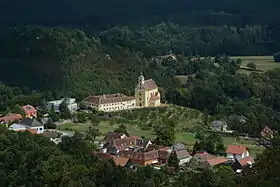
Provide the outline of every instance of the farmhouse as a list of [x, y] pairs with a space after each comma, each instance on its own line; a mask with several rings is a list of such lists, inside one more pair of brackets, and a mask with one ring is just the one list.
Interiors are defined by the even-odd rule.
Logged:
[[26, 106], [22, 106], [23, 111], [24, 111], [26, 116], [24, 117], [30, 118], [34, 117], [37, 118], [37, 110], [31, 105], [24, 105]]
[[226, 152], [227, 154], [227, 158], [230, 160], [237, 160], [235, 159], [239, 160], [241, 159], [249, 156], [249, 153], [246, 147], [241, 145], [228, 145]]

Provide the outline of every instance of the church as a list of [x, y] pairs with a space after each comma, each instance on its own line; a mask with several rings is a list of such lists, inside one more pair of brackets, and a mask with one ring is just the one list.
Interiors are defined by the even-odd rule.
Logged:
[[145, 79], [142, 73], [141, 74], [138, 78], [138, 83], [135, 89], [135, 93], [136, 107], [156, 107], [160, 105], [160, 94], [158, 90], [158, 87], [155, 82], [151, 79], [145, 80]]

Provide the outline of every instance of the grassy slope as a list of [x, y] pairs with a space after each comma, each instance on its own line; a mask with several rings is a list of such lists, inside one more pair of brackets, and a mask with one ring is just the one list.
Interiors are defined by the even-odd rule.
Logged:
[[[196, 141], [194, 133], [186, 132], [182, 128], [192, 128], [201, 125], [202, 118], [202, 114], [198, 111], [192, 109], [175, 106], [170, 106], [165, 108], [159, 109], [143, 109], [135, 110], [131, 112], [121, 112], [117, 117], [123, 116], [119, 119], [125, 119], [123, 120], [107, 120], [101, 121], [99, 125], [95, 127], [101, 130], [102, 135], [97, 138], [98, 140], [102, 140], [107, 133], [115, 129], [122, 123], [126, 124], [128, 132], [131, 135], [143, 136], [152, 140], [155, 136], [152, 129], [147, 129], [143, 128], [143, 125], [153, 123], [157, 123], [160, 119], [168, 117], [170, 119], [174, 119], [176, 123], [176, 141], [184, 143], [191, 149], [195, 142]], [[238, 144], [242, 144], [248, 147], [251, 155], [255, 157], [259, 153], [263, 151], [263, 148], [255, 145], [255, 142], [241, 140], [237, 141], [235, 137], [223, 137], [224, 143], [226, 145], [232, 144], [234, 143]], [[58, 126], [60, 130], [72, 130], [81, 132], [85, 132], [91, 125], [91, 121], [86, 123], [70, 123]], [[132, 115], [127, 115], [130, 113]]]

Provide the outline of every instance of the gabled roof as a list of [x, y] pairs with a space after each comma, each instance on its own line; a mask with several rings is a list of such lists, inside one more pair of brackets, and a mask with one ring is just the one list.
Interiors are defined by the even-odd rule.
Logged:
[[37, 110], [31, 105], [24, 105], [26, 106], [22, 106], [22, 109], [26, 112], [36, 112]]
[[155, 151], [143, 152], [127, 151], [121, 151], [118, 153], [118, 157], [119, 156], [127, 158], [134, 160], [143, 161], [147, 161], [157, 159], [159, 158], [159, 155], [157, 150], [153, 150]]
[[143, 85], [140, 85], [144, 88], [143, 89], [147, 90], [151, 90], [159, 88], [158, 87], [155, 82], [151, 79], [147, 79], [149, 80], [145, 80]]
[[129, 136], [131, 137], [127, 137], [122, 139], [117, 139], [112, 141], [113, 145], [115, 146], [117, 150], [122, 150], [128, 147], [132, 146], [136, 146], [142, 143], [143, 140], [140, 138], [136, 136]]
[[116, 166], [120, 166], [124, 167], [127, 163], [129, 160], [129, 158], [119, 157], [115, 157], [114, 160], [114, 162]]
[[7, 124], [9, 124], [19, 120], [23, 118], [22, 117], [20, 114], [10, 113], [5, 116], [3, 117], [0, 117], [0, 123], [3, 122]]
[[147, 148], [145, 150], [146, 152], [154, 150], [163, 150], [161, 149], [167, 150], [170, 148], [168, 147], [167, 147], [159, 145], [153, 144], [149, 144]]
[[23, 119], [17, 124], [30, 127], [38, 127], [43, 126], [39, 121], [33, 118], [32, 119], [30, 118], [25, 118]]
[[110, 132], [104, 137], [104, 141], [108, 142], [111, 141], [112, 141], [116, 139], [121, 139], [121, 137], [125, 135], [125, 137], [127, 136], [123, 133], [119, 132]]
[[167, 160], [170, 155], [170, 152], [166, 150], [158, 150], [159, 159], [166, 160]]
[[218, 120], [213, 121], [211, 123], [211, 127], [222, 127], [228, 124], [224, 121]]
[[239, 145], [228, 145], [226, 152], [226, 153], [235, 154], [242, 155], [245, 151], [246, 153], [247, 148], [245, 146]]
[[222, 157], [215, 157], [217, 158], [208, 159], [207, 162], [212, 166], [213, 166], [225, 163], [228, 161], [226, 158]]
[[185, 145], [181, 143], [176, 143], [178, 144], [173, 144], [175, 145], [171, 146], [171, 149], [178, 151], [181, 150], [185, 150], [186, 149]]
[[193, 156], [196, 158], [202, 158], [200, 159], [208, 160], [216, 158], [217, 157], [206, 152], [200, 152], [202, 153], [197, 153]]
[[115, 157], [116, 156], [107, 153], [97, 152], [98, 151], [93, 151], [92, 154], [100, 158], [107, 159], [114, 159]]
[[135, 100], [135, 97], [133, 96], [127, 96], [123, 94], [119, 93], [114, 94], [100, 95], [90, 96], [84, 99], [85, 102], [91, 103], [96, 105], [103, 104], [111, 103], [122, 102]]
[[237, 161], [239, 162], [241, 166], [245, 166], [250, 164], [254, 164], [255, 163], [254, 159], [250, 156], [246, 156], [248, 157], [243, 158]]
[[177, 157], [179, 160], [190, 157], [190, 155], [187, 150], [183, 149], [181, 150], [175, 150]]

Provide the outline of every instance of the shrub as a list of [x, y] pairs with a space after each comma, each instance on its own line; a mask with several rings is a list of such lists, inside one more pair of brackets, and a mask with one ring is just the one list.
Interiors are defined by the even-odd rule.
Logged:
[[276, 62], [280, 62], [280, 52], [278, 52], [274, 54], [274, 61]]
[[256, 64], [251, 62], [247, 64], [247, 67], [252, 69], [255, 70], [256, 70]]

